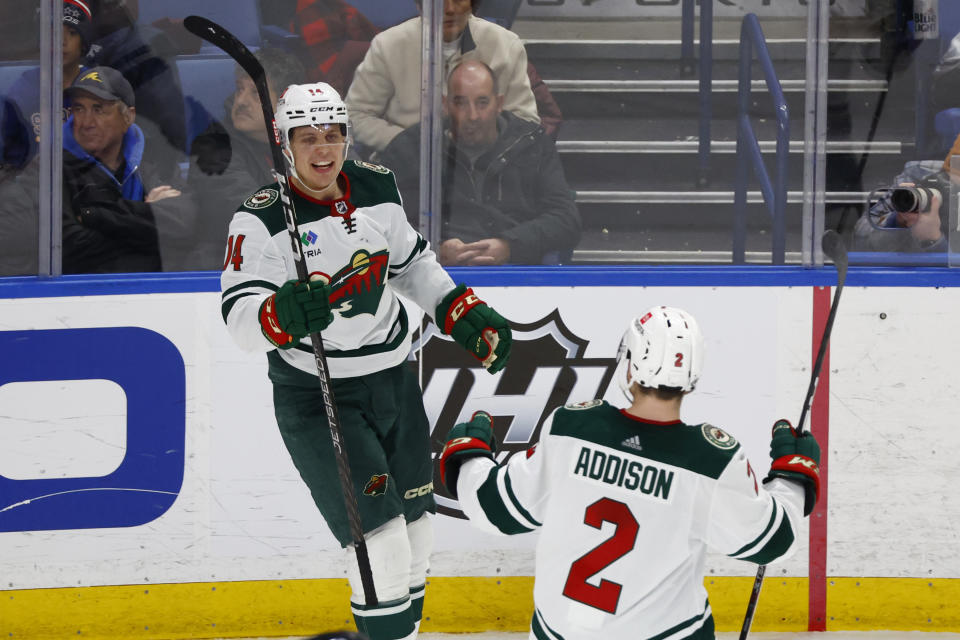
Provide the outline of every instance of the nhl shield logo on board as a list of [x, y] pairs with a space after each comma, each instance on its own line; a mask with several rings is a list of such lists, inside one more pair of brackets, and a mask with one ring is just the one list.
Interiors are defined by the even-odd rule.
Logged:
[[[422, 342], [424, 403], [431, 426], [433, 454], [435, 460], [442, 449], [447, 431], [456, 423], [467, 420], [474, 411], [482, 409], [492, 414], [498, 445], [497, 461], [502, 461], [519, 452], [525, 452], [538, 441], [542, 423], [555, 408], [574, 402], [589, 405], [591, 400], [605, 396], [616, 365], [615, 354], [608, 358], [588, 358], [584, 356], [589, 342], [566, 327], [557, 309], [546, 316], [530, 324], [511, 323], [513, 344], [509, 363], [503, 372], [491, 375], [484, 371], [479, 361], [445, 335], [431, 321], [421, 335], [415, 334], [411, 358], [417, 357], [417, 350]], [[439, 477], [439, 467], [434, 465], [434, 487], [439, 513], [464, 518], [457, 502], [448, 494]]]

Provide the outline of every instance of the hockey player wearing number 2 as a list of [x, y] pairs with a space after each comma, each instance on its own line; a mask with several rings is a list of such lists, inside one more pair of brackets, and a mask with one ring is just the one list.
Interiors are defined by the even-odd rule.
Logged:
[[801, 518], [811, 512], [818, 496], [820, 447], [810, 433], [798, 434], [786, 420], [775, 423], [771, 445], [772, 469], [761, 483], [737, 440], [710, 424], [687, 425], [680, 420], [682, 398], [694, 389], [701, 371], [704, 342], [694, 318], [680, 308], [656, 307], [633, 319], [621, 342], [616, 377], [631, 404], [622, 411], [601, 400], [568, 405], [554, 411], [544, 424], [539, 442], [524, 455], [515, 455], [502, 465], [494, 464], [495, 443], [490, 415], [480, 412], [451, 430], [441, 457], [441, 479], [474, 525], [491, 533], [514, 534], [540, 529], [536, 552], [534, 603], [530, 639], [553, 640], [706, 640], [715, 638], [713, 618], [703, 582], [706, 546], [747, 562], [765, 564], [786, 556], [793, 548]]
[[310, 281], [299, 282], [277, 182], [259, 189], [240, 206], [229, 227], [227, 257], [221, 279], [223, 317], [234, 340], [245, 350], [266, 352], [278, 427], [289, 454], [334, 536], [353, 555], [352, 540], [310, 334], [320, 331], [360, 514], [378, 604], [367, 606], [355, 556], [348, 565], [352, 609], [358, 628], [373, 640], [416, 638], [422, 610], [425, 580], [433, 538], [428, 513], [435, 513], [429, 431], [421, 390], [406, 360], [411, 347], [408, 318], [396, 294], [400, 293], [434, 316], [441, 330], [465, 347], [492, 373], [502, 370], [510, 354], [511, 334], [507, 322], [463, 285], [456, 286], [419, 233], [408, 224], [392, 172], [380, 166], [345, 160], [350, 139], [347, 110], [338, 93], [324, 83], [289, 86], [278, 101], [276, 116]]

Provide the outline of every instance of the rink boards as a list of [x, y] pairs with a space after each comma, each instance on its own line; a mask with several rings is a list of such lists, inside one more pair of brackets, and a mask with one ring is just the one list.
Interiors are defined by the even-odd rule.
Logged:
[[[350, 624], [343, 559], [290, 462], [276, 431], [263, 354], [245, 354], [234, 347], [222, 323], [215, 274], [139, 278], [66, 278], [52, 281], [0, 280], [0, 635], [19, 639], [76, 635], [101, 638], [296, 635]], [[851, 269], [833, 335], [830, 357], [809, 423], [825, 444], [826, 500], [793, 558], [769, 568], [754, 626], [756, 630], [851, 629], [960, 630], [956, 512], [960, 512], [957, 482], [954, 366], [959, 338], [951, 323], [960, 310], [960, 278], [945, 270], [888, 271]], [[513, 380], [501, 381], [457, 357], [429, 327], [422, 332], [425, 402], [438, 440], [457, 419], [479, 408], [514, 417], [505, 448], [516, 452], [535, 440], [538, 421], [557, 403], [602, 397], [622, 405], [622, 395], [610, 382], [618, 339], [630, 316], [654, 304], [677, 305], [695, 314], [707, 339], [706, 365], [700, 385], [683, 407], [686, 422], [710, 421], [739, 438], [758, 472], [768, 466], [769, 425], [778, 417], [798, 418], [813, 359], [813, 335], [826, 316], [835, 275], [831, 270], [678, 268], [654, 270], [471, 270], [454, 273], [513, 322], [517, 336]], [[501, 539], [474, 532], [457, 514], [456, 503], [441, 495], [423, 629], [429, 631], [520, 630], [530, 621], [533, 535]], [[755, 567], [710, 555], [707, 584], [719, 630], [739, 628]]]

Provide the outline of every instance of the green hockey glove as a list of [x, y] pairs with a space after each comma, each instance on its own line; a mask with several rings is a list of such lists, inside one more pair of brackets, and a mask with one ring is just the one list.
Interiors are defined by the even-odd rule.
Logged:
[[472, 290], [461, 284], [445, 296], [436, 309], [435, 319], [442, 332], [453, 337], [455, 341], [477, 358], [490, 373], [495, 373], [504, 368], [509, 357], [512, 340], [512, 334], [508, 323], [503, 317], [476, 296]]
[[810, 515], [819, 497], [819, 465], [821, 453], [819, 445], [813, 435], [808, 432], [800, 434], [794, 429], [788, 420], [780, 419], [773, 426], [770, 454], [773, 461], [770, 472], [764, 480], [764, 484], [775, 478], [784, 478], [801, 483], [805, 490], [805, 498], [804, 515]]
[[277, 292], [266, 299], [260, 308], [260, 321], [262, 330], [266, 338], [277, 347], [283, 349], [291, 348], [305, 336], [325, 330], [334, 319], [329, 303], [330, 288], [328, 284], [318, 278], [307, 283], [291, 280], [283, 284]]
[[441, 479], [448, 491], [456, 500], [457, 496], [457, 483], [460, 467], [465, 461], [475, 457], [486, 457], [492, 460], [496, 449], [496, 445], [492, 427], [492, 418], [487, 412], [477, 411], [472, 416], [470, 422], [457, 424], [448, 433], [446, 443], [440, 457], [440, 469]]

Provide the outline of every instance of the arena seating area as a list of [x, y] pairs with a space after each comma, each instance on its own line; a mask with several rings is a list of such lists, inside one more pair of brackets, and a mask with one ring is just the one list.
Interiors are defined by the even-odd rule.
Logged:
[[[575, 20], [564, 13], [563, 0], [546, 19], [544, 3], [527, 0], [481, 0], [478, 14], [513, 29], [525, 42], [529, 56], [562, 109], [565, 118], [557, 141], [568, 180], [575, 191], [585, 226], [583, 240], [573, 256], [574, 262], [729, 262], [736, 141], [736, 95], [739, 19], [715, 17], [714, 28], [710, 173], [702, 177], [697, 172], [698, 77], [680, 64], [680, 19], [646, 20], [639, 9], [635, 20]], [[903, 38], [873, 16], [837, 21], [831, 32], [827, 114], [827, 225], [847, 231], [861, 212], [868, 191], [887, 184], [907, 160], [944, 154], [960, 130], [960, 111], [931, 112], [918, 87], [929, 86], [934, 63], [960, 29], [960, 3], [941, 3], [940, 37], [924, 57], [917, 45], [895, 47]], [[787, 207], [788, 261], [799, 261], [803, 176], [804, 122], [807, 48], [805, 18], [763, 19], [764, 32], [788, 103], [791, 123]], [[140, 3], [139, 24], [148, 26], [164, 18], [178, 19], [195, 12], [225, 25], [252, 49], [269, 44], [289, 46], [297, 37], [261, 17], [259, 0], [170, 0]], [[234, 63], [206, 43], [197, 54], [176, 56], [190, 140], [224, 112], [223, 103], [234, 87]], [[748, 206], [748, 260], [767, 261], [770, 249], [769, 220], [754, 182]], [[413, 0], [349, 0], [381, 29], [418, 14]], [[752, 115], [765, 159], [771, 157], [775, 130], [765, 88], [755, 86]], [[13, 61], [0, 64], [0, 96], [25, 69], [37, 61]]]

